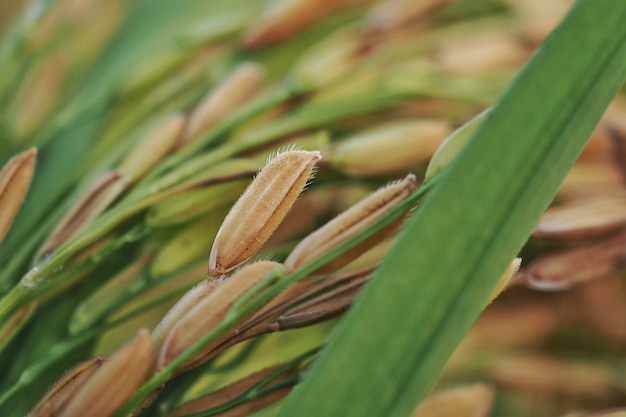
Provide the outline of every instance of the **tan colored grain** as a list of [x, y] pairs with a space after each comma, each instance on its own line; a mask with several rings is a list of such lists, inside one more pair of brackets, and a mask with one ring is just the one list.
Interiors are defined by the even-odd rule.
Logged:
[[58, 413], [76, 393], [80, 388], [94, 373], [102, 364], [107, 359], [103, 357], [98, 357], [81, 363], [72, 368], [63, 375], [46, 393], [34, 408], [28, 415], [28, 417], [51, 417], [59, 414]]
[[562, 239], [566, 240], [587, 239], [601, 236], [626, 224], [626, 193], [615, 195], [599, 196], [595, 198], [584, 198], [568, 201], [564, 204], [548, 209], [533, 232], [533, 237], [543, 239]]
[[42, 255], [45, 256], [53, 252], [74, 235], [88, 224], [100, 214], [124, 191], [128, 184], [128, 177], [117, 171], [109, 171], [97, 178], [74, 205], [64, 218], [60, 221], [42, 246]]
[[303, 30], [325, 16], [348, 5], [350, 0], [273, 0], [269, 5], [247, 31], [244, 36], [244, 45], [248, 48], [260, 48], [272, 45], [280, 42]]
[[0, 172], [0, 242], [3, 240], [11, 225], [25, 197], [30, 185], [34, 170], [37, 150], [33, 148], [10, 159]]
[[386, 31], [397, 28], [411, 22], [425, 17], [450, 3], [452, 0], [425, 0], [421, 1], [407, 0], [384, 0], [375, 5], [367, 16], [365, 23], [366, 28], [371, 31]]
[[484, 384], [474, 384], [436, 392], [427, 397], [416, 409], [410, 417], [446, 417], [450, 416], [461, 417], [487, 417], [492, 407], [494, 396], [494, 388]]
[[528, 58], [529, 52], [518, 38], [505, 29], [487, 29], [479, 31], [475, 31], [471, 33], [466, 33], [455, 38], [444, 41], [439, 47], [436, 53], [437, 61], [445, 73], [455, 76], [483, 76], [505, 70], [513, 71], [517, 68]]
[[80, 388], [69, 402], [66, 408], [60, 413], [58, 417], [108, 417], [129, 399], [144, 380], [151, 361], [151, 354], [152, 350], [149, 333], [146, 329], [140, 329], [132, 339], [114, 353], [109, 360], [100, 367]]
[[[169, 326], [174, 325], [166, 334], [157, 359], [157, 369], [161, 369], [169, 364], [174, 359], [199, 340], [203, 335], [212, 330], [224, 319], [234, 303], [265, 277], [280, 264], [272, 261], [260, 261], [246, 266], [237, 271], [233, 276], [221, 279], [216, 287], [189, 309], [187, 305], [182, 305], [178, 310], [183, 312], [182, 316], [176, 311], [171, 312], [167, 321], [159, 332], [159, 336], [166, 331]], [[193, 363], [210, 351], [225, 338], [222, 336], [210, 344], [191, 361]]]
[[118, 168], [119, 171], [127, 175], [130, 181], [134, 181], [140, 178], [172, 150], [178, 141], [184, 127], [186, 119], [184, 115], [180, 114], [173, 114], [160, 121], [148, 132], [144, 135], [121, 163]]
[[[336, 247], [373, 223], [411, 194], [416, 189], [416, 180], [414, 175], [410, 174], [402, 180], [392, 183], [376, 191], [326, 224], [321, 228], [311, 234], [299, 243], [284, 262], [288, 271], [293, 271], [311, 262], [326, 253], [330, 252]], [[317, 271], [318, 274], [327, 274], [340, 268], [353, 260], [367, 250], [371, 248], [397, 229], [402, 218], [332, 261]]]
[[262, 169], [227, 215], [214, 242], [209, 261], [209, 275], [214, 276], [223, 275], [241, 265], [257, 252], [269, 238], [284, 218], [309, 180], [315, 165], [321, 158], [320, 153], [315, 151], [287, 151], [276, 156]]
[[264, 76], [264, 72], [263, 68], [256, 64], [250, 63], [245, 63], [237, 67], [232, 74], [206, 95], [198, 105], [194, 108], [189, 116], [189, 120], [181, 137], [179, 142], [179, 146], [183, 146], [197, 138], [235, 110], [254, 95], [258, 90]]
[[559, 252], [538, 257], [525, 269], [523, 276], [527, 285], [535, 289], [552, 291], [557, 290], [563, 290], [588, 281], [605, 277], [613, 273], [624, 269], [624, 245], [626, 245], [626, 233], [623, 231], [618, 234], [606, 239]]
[[340, 171], [353, 176], [373, 176], [395, 172], [404, 171], [418, 164], [427, 162], [443, 141], [451, 132], [451, 127], [449, 122], [442, 120], [406, 120], [392, 122], [357, 134], [352, 137], [341, 142], [330, 151], [330, 155], [328, 159], [333, 166]]
[[155, 328], [152, 333], [152, 339], [155, 352], [158, 352], [167, 336], [183, 317], [212, 292], [222, 283], [220, 280], [203, 280], [182, 296], [176, 304], [172, 307]]
[[516, 275], [520, 267], [522, 260], [521, 258], [515, 258], [509, 265], [505, 271], [501, 276], [492, 293], [490, 297], [489, 302], [491, 302], [499, 296], [509, 285], [512, 281]]
[[55, 106], [61, 99], [63, 92], [62, 87], [67, 75], [67, 63], [62, 55], [58, 53], [47, 57], [32, 69], [26, 76], [16, 96], [11, 112], [12, 127], [16, 136], [22, 141], [26, 142], [30, 135], [34, 133], [54, 110]]

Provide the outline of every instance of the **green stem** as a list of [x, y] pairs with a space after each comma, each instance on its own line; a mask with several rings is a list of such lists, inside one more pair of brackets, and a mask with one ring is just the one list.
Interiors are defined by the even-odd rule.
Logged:
[[[10, 316], [27, 298], [31, 294], [35, 287], [33, 286], [17, 285], [12, 288], [10, 292], [0, 299], [0, 319], [4, 320]], [[32, 269], [31, 274], [33, 270], [36, 274], [38, 271]]]

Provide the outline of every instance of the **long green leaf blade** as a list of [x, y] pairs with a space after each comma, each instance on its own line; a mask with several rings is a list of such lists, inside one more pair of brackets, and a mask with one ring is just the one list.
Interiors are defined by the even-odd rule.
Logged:
[[451, 353], [482, 311], [499, 276], [524, 243], [582, 148], [602, 113], [626, 76], [626, 3], [607, 0], [579, 0], [560, 26], [543, 45], [514, 81], [455, 161], [442, 174], [439, 183], [401, 234], [392, 251], [330, 341], [329, 345], [303, 384], [293, 392], [279, 416], [407, 416], [432, 387]]

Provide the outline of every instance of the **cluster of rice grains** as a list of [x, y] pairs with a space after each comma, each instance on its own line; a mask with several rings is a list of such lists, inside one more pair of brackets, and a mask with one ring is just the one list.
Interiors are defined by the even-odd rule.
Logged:
[[[8, 110], [0, 117], [0, 252], [0, 370], [0, 411], [5, 416], [215, 415], [226, 416], [274, 416], [282, 398], [299, 382], [338, 317], [349, 307], [393, 242], [394, 236], [428, 184], [454, 156], [501, 88], [567, 11], [570, 1], [515, 0], [463, 2], [444, 0], [317, 0], [145, 2], [136, 6], [125, 0], [61, 0], [33, 2], [5, 37], [0, 62], [0, 105]], [[415, 411], [413, 416], [618, 416], [626, 405], [624, 244], [626, 221], [626, 97], [617, 96], [521, 255], [525, 262], [514, 259], [482, 317], [452, 358], [435, 391]]]

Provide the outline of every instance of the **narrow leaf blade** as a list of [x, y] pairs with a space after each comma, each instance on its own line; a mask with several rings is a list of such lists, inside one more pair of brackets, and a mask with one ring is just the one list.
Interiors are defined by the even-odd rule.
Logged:
[[294, 391], [281, 411], [280, 416], [407, 416], [433, 386], [449, 356], [481, 312], [499, 276], [522, 246], [582, 148], [602, 113], [626, 76], [626, 33], [623, 26], [626, 16], [626, 4], [608, 1], [580, 0], [557, 30], [549, 38], [517, 77], [456, 160], [444, 171], [437, 186], [401, 234], [396, 244], [336, 333], [304, 383]]

